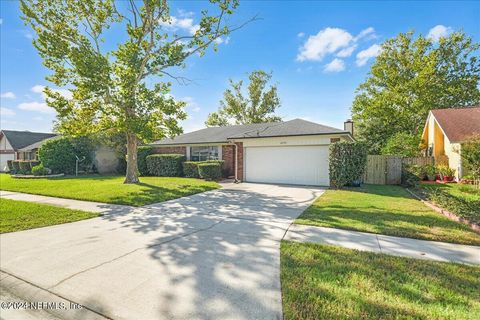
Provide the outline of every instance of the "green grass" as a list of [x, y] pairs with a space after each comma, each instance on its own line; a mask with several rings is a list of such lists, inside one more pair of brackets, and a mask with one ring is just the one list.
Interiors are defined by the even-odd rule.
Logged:
[[449, 263], [420, 260], [390, 256], [316, 244], [304, 244], [282, 241], [281, 248], [281, 276], [284, 318], [289, 319], [460, 319], [480, 319], [480, 267]]
[[41, 227], [77, 221], [90, 218], [97, 217], [97, 213], [88, 212], [57, 207], [49, 205], [18, 201], [0, 198], [0, 233], [12, 232], [17, 231]]
[[220, 187], [216, 182], [197, 179], [170, 177], [140, 177], [141, 184], [123, 184], [124, 177], [118, 176], [96, 176], [68, 177], [44, 179], [15, 179], [6, 174], [0, 174], [0, 189], [3, 190], [50, 196], [82, 200], [127, 205], [138, 206], [170, 200], [218, 188]]
[[475, 232], [467, 226], [453, 221], [427, 207], [421, 202], [411, 197], [404, 188], [399, 186], [377, 185], [364, 185], [360, 188], [354, 188], [342, 190], [328, 190], [313, 203], [294, 223], [301, 224], [329, 227], [381, 234], [404, 237], [463, 244], [480, 245], [480, 234]]

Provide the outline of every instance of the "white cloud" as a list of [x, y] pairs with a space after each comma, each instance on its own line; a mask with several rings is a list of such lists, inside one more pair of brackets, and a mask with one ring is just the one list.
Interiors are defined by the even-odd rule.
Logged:
[[299, 32], [297, 35], [297, 37], [301, 38], [305, 36], [305, 33], [303, 32]]
[[337, 56], [344, 58], [350, 56], [356, 50], [358, 41], [362, 39], [375, 37], [375, 31], [373, 27], [369, 27], [363, 30], [355, 37], [347, 31], [343, 29], [327, 27], [327, 28], [321, 30], [315, 35], [309, 36], [307, 40], [299, 50], [297, 57], [297, 61], [304, 61], [308, 60], [315, 61], [320, 61], [327, 55], [336, 53]]
[[229, 43], [230, 39], [230, 37], [225, 37], [227, 38], [218, 37], [220, 38], [217, 38], [213, 41], [218, 44], [222, 44], [223, 43], [227, 45]]
[[201, 108], [200, 107], [196, 101], [195, 101], [193, 97], [191, 97], [187, 96], [180, 99], [180, 100], [185, 102], [186, 104], [186, 108], [188, 108], [190, 109], [194, 112], [199, 112]]
[[333, 53], [339, 49], [347, 47], [353, 39], [352, 35], [343, 29], [329, 27], [320, 31], [315, 35], [309, 36], [304, 45], [300, 48], [300, 52], [297, 56], [297, 61], [303, 61], [307, 60], [320, 61], [328, 54]]
[[440, 38], [448, 36], [452, 31], [452, 28], [444, 26], [445, 25], [437, 25], [429, 30], [429, 32], [427, 36], [427, 38], [431, 39], [434, 42], [438, 42]]
[[0, 107], [0, 115], [1, 117], [10, 116], [14, 116], [16, 114], [14, 110], [8, 108], [2, 107]]
[[162, 21], [161, 20], [160, 25], [164, 26], [164, 27], [173, 31], [179, 30], [179, 29], [188, 31], [191, 34], [195, 34], [195, 32], [201, 27], [197, 24], [194, 24], [194, 20], [190, 17], [193, 15], [189, 12], [187, 13], [183, 12], [182, 11], [179, 15], [179, 17], [171, 16], [170, 17], [168, 21]]
[[351, 56], [354, 51], [357, 47], [357, 45], [355, 44], [351, 46], [341, 50], [336, 54], [337, 56], [343, 58]]
[[[72, 98], [72, 94], [70, 90], [64, 89], [57, 89], [49, 88], [54, 92], [56, 92], [63, 96], [63, 97], [67, 99], [71, 99]], [[45, 98], [46, 100], [46, 96], [44, 93], [45, 86], [41, 85], [36, 85], [31, 88], [31, 90], [32, 92], [41, 94], [44, 100]]]
[[368, 36], [375, 37], [374, 32], [375, 34], [375, 29], [373, 27], [369, 27], [363, 30], [355, 37], [355, 41], [357, 41]]
[[356, 58], [356, 62], [357, 66], [362, 66], [366, 64], [368, 60], [375, 57], [379, 54], [381, 50], [381, 46], [377, 44], [374, 44], [368, 48], [357, 53]]
[[14, 99], [16, 98], [15, 94], [12, 92], [3, 92], [5, 93], [1, 93], [0, 96], [1, 98]]
[[325, 65], [324, 71], [327, 72], [340, 72], [344, 70], [345, 70], [345, 64], [343, 60], [336, 58], [329, 63]]
[[51, 113], [49, 114], [55, 113], [55, 109], [48, 107], [48, 105], [44, 102], [25, 102], [27, 103], [22, 103], [18, 105], [18, 108], [22, 110], [38, 112], [43, 113]]

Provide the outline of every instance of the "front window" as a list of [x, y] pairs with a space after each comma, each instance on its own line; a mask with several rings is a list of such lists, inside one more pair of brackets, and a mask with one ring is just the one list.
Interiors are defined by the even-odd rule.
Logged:
[[190, 157], [191, 161], [199, 161], [214, 160], [218, 160], [219, 158], [218, 146], [197, 146], [195, 147], [191, 147], [190, 152]]

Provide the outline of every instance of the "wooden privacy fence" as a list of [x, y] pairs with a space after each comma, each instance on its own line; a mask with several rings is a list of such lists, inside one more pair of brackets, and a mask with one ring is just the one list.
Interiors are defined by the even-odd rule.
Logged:
[[366, 169], [364, 177], [364, 182], [370, 184], [401, 184], [402, 170], [403, 165], [423, 165], [434, 164], [434, 157], [416, 157], [410, 158], [397, 156], [377, 155], [368, 155]]

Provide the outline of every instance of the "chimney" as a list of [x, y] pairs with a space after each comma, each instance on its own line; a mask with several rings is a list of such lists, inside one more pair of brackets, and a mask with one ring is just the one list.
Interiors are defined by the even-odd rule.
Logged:
[[351, 119], [347, 119], [344, 123], [344, 130], [350, 132], [353, 138], [354, 134], [354, 128], [353, 121]]

